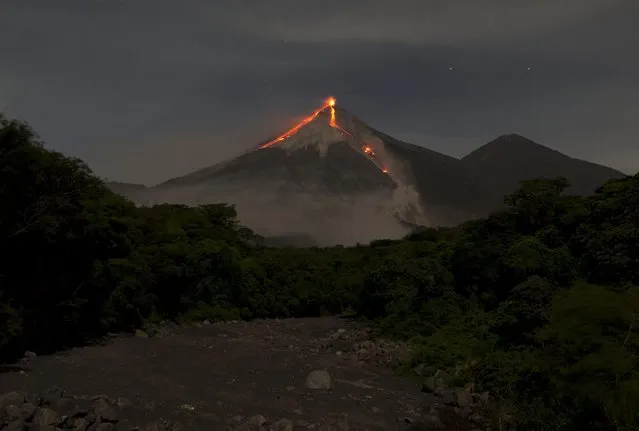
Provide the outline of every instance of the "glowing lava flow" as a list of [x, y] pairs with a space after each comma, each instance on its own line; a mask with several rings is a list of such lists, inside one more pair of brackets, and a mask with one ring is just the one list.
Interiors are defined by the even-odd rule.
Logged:
[[344, 134], [350, 137], [353, 137], [350, 133], [343, 129], [338, 125], [337, 124], [336, 119], [336, 115], [335, 106], [336, 102], [335, 99], [331, 97], [327, 100], [328, 106], [330, 109], [330, 118], [329, 125], [334, 128], [338, 130]]
[[[379, 163], [377, 159], [376, 155], [372, 148], [369, 145], [365, 144], [361, 147], [361, 149], [368, 157], [370, 159], [379, 167]], [[388, 168], [384, 167], [380, 167], [380, 170], [384, 173], [388, 174], [389, 172]]]
[[296, 133], [303, 127], [313, 121], [320, 113], [326, 109], [330, 109], [330, 116], [329, 125], [334, 128], [347, 135], [350, 136], [352, 135], [337, 125], [335, 109], [336, 100], [332, 97], [330, 97], [321, 108], [317, 110], [311, 115], [303, 120], [294, 127], [278, 137], [260, 146], [259, 149], [264, 149], [282, 141], [292, 136]]
[[[331, 97], [325, 101], [323, 106], [304, 119], [294, 127], [276, 138], [260, 146], [258, 149], [262, 149], [267, 148], [285, 140], [296, 134], [299, 130], [313, 121], [321, 113], [326, 109], [330, 110], [329, 126], [339, 131], [346, 136], [352, 137], [353, 135], [338, 125], [336, 119], [336, 112], [335, 108], [336, 102], [335, 98]], [[360, 147], [364, 153], [379, 167], [382, 172], [387, 173], [389, 172], [388, 168], [379, 165], [375, 153], [371, 147], [367, 145]]]

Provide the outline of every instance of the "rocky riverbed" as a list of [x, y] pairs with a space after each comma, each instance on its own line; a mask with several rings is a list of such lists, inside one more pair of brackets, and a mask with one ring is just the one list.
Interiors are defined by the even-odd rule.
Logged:
[[0, 377], [0, 430], [74, 430], [78, 431], [167, 430], [278, 430], [282, 431], [305, 430], [482, 430], [481, 396], [462, 389], [447, 389], [440, 377], [425, 378], [423, 385], [394, 374], [390, 367], [409, 353], [405, 345], [372, 339], [366, 328], [352, 320], [329, 318], [274, 320], [209, 324], [205, 322], [187, 327], [165, 324], [129, 335], [118, 335], [100, 344], [44, 356], [29, 352], [21, 363], [6, 368]]

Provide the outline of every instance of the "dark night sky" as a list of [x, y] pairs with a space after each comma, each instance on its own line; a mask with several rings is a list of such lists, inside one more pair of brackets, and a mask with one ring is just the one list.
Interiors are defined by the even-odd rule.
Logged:
[[123, 181], [153, 183], [215, 163], [277, 133], [333, 95], [342, 106], [372, 126], [395, 137], [458, 157], [503, 133], [517, 132], [569, 155], [603, 163], [633, 174], [639, 167], [639, 0], [221, 0], [3, 0], [0, 15], [0, 111], [29, 122], [52, 148], [84, 159], [101, 176]]

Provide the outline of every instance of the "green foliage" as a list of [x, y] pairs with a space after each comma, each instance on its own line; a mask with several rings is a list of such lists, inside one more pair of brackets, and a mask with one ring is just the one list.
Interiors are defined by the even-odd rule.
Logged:
[[45, 149], [27, 124], [0, 117], [0, 248], [0, 360], [15, 360], [26, 348], [41, 353], [83, 343], [114, 331], [132, 330], [148, 322], [318, 316], [352, 311], [372, 321], [380, 333], [409, 340], [415, 353], [406, 366], [423, 364], [428, 371], [447, 370], [453, 383], [469, 383], [492, 394], [494, 416], [500, 422], [516, 423], [523, 429], [571, 430], [592, 429], [636, 430], [639, 425], [638, 301], [639, 269], [639, 175], [603, 184], [594, 197], [564, 196], [567, 183], [563, 178], [524, 181], [520, 190], [504, 199], [509, 207], [482, 220], [476, 220], [452, 229], [424, 229], [401, 240], [379, 240], [369, 246], [317, 248], [264, 247], [265, 240], [238, 224], [234, 207], [222, 203], [192, 208], [175, 204], [140, 208], [111, 192], [82, 162]]
[[540, 353], [543, 369], [556, 393], [569, 397], [572, 411], [590, 408], [604, 413], [609, 421], [624, 429], [631, 429], [639, 424], [639, 415], [636, 410], [627, 407], [639, 405], [639, 324], [639, 289], [633, 288], [628, 290], [579, 283], [574, 286], [557, 294], [553, 299], [549, 323], [540, 329], [537, 335], [543, 346]]

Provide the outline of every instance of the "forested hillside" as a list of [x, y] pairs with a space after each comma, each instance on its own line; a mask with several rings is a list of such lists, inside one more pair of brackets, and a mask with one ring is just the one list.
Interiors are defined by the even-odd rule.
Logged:
[[525, 181], [520, 190], [506, 198], [507, 210], [453, 229], [427, 230], [400, 241], [379, 240], [369, 246], [295, 249], [264, 247], [262, 239], [237, 224], [234, 208], [221, 204], [191, 208], [172, 204], [140, 209], [110, 191], [81, 161], [44, 149], [29, 126], [0, 116], [0, 335], [0, 361], [13, 361], [27, 349], [42, 353], [84, 343], [111, 332], [133, 330], [147, 321], [312, 316], [350, 312], [373, 321], [386, 335], [409, 339], [415, 351], [407, 369], [420, 364], [428, 371], [444, 370], [454, 385], [472, 384], [478, 391], [489, 391], [494, 419], [499, 423], [514, 423], [522, 429], [575, 430], [598, 429], [630, 430], [639, 427], [639, 245], [639, 175], [605, 183], [592, 198], [563, 195], [568, 185], [562, 178]]

